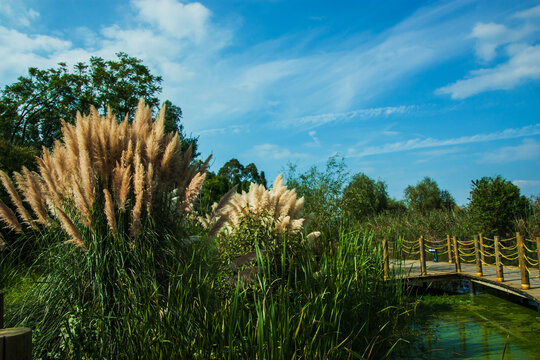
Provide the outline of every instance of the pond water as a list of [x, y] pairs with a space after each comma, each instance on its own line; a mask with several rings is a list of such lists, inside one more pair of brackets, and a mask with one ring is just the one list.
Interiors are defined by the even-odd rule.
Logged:
[[510, 302], [489, 294], [472, 295], [468, 294], [461, 295], [430, 295], [422, 297], [411, 326], [417, 338], [408, 345], [400, 346], [404, 351], [396, 351], [393, 358], [436, 359], [453, 359], [457, 358], [478, 359], [540, 359], [540, 322], [537, 311]]

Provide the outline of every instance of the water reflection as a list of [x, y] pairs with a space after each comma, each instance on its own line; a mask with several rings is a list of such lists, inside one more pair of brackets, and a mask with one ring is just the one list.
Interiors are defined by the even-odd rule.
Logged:
[[540, 320], [536, 311], [524, 307], [499, 298], [489, 294], [479, 295], [453, 295], [425, 296], [418, 307], [417, 312], [412, 324], [416, 337], [409, 345], [403, 346], [394, 353], [394, 358], [437, 359], [452, 359], [456, 358], [479, 359], [540, 359]]

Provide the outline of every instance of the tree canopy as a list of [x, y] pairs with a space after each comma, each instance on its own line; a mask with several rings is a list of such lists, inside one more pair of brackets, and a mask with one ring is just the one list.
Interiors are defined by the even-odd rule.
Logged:
[[[120, 119], [133, 117], [140, 98], [144, 98], [145, 103], [156, 109], [160, 103], [157, 96], [161, 91], [161, 77], [152, 74], [149, 68], [143, 64], [141, 60], [120, 52], [115, 60], [105, 60], [99, 57], [91, 57], [88, 63], [79, 62], [70, 70], [65, 63], [59, 63], [57, 67], [44, 70], [34, 67], [28, 68], [28, 75], [19, 77], [15, 83], [6, 86], [0, 93], [0, 147], [4, 150], [0, 156], [0, 168], [10, 171], [19, 169], [21, 165], [31, 166], [35, 156], [42, 146], [50, 148], [61, 135], [61, 118], [68, 122], [73, 122], [77, 112], [86, 114], [92, 105], [102, 114], [108, 108]], [[182, 109], [168, 100], [163, 103], [166, 108], [165, 130], [178, 132], [182, 140], [182, 150], [192, 147], [192, 158], [198, 157], [197, 138], [186, 136], [182, 122]]]
[[60, 133], [60, 118], [73, 122], [76, 112], [88, 113], [90, 106], [94, 106], [103, 113], [108, 106], [120, 119], [133, 113], [141, 97], [154, 108], [160, 103], [156, 96], [161, 90], [160, 84], [162, 80], [160, 76], [154, 76], [141, 60], [119, 52], [116, 60], [104, 60], [99, 57], [91, 57], [89, 64], [77, 63], [71, 72], [65, 63], [59, 63], [57, 68], [43, 70], [33, 67], [29, 68], [27, 77], [22, 76], [14, 83], [5, 87], [1, 94], [0, 103], [0, 134], [14, 144], [21, 145], [51, 146]]
[[510, 181], [506, 180], [500, 176], [495, 177], [485, 177], [472, 181], [472, 188], [470, 194], [470, 205], [471, 217], [475, 230], [490, 236], [493, 235], [504, 235], [510, 233], [514, 230], [514, 221], [524, 217], [528, 214], [530, 207], [530, 201], [525, 197], [520, 195], [520, 189]]
[[249, 191], [250, 183], [263, 184], [266, 188], [267, 184], [264, 171], [259, 172], [255, 164], [251, 163], [246, 166], [242, 165], [235, 157], [227, 162], [218, 170], [217, 174], [212, 172], [208, 172], [201, 193], [200, 206], [203, 211], [209, 211], [212, 205], [220, 200], [220, 198], [234, 186], [238, 185], [238, 191]]
[[426, 177], [414, 186], [409, 186], [404, 190], [405, 200], [409, 210], [422, 213], [426, 213], [432, 210], [443, 209], [452, 210], [455, 206], [455, 200], [447, 190], [441, 190], [436, 181], [428, 177]]
[[377, 214], [387, 209], [389, 204], [389, 198], [386, 190], [387, 186], [385, 182], [380, 180], [376, 181], [370, 178], [365, 173], [361, 173], [354, 175], [350, 183], [344, 188], [342, 199], [342, 208], [359, 221], [364, 220], [369, 216]]

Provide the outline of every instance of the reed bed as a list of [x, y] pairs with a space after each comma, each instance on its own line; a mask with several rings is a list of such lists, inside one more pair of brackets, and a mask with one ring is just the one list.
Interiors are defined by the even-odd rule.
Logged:
[[[34, 357], [38, 359], [171, 359], [271, 359], [380, 358], [388, 355], [397, 341], [406, 315], [407, 294], [400, 282], [383, 281], [381, 251], [377, 242], [345, 225], [336, 228], [332, 241], [311, 243], [303, 232], [302, 202], [278, 177], [271, 192], [255, 186], [251, 195], [236, 194], [233, 188], [215, 207], [208, 228], [201, 231], [191, 214], [209, 162], [192, 163], [190, 151], [181, 153], [177, 134], [164, 134], [163, 129], [163, 109], [154, 122], [150, 109], [141, 102], [133, 123], [116, 122], [114, 115], [100, 116], [93, 110], [88, 116], [78, 116], [74, 125], [63, 122], [63, 142], [57, 142], [51, 152], [44, 150], [39, 160], [39, 171], [15, 173], [14, 180], [2, 172], [0, 178], [11, 200], [11, 207], [1, 203], [0, 218], [10, 231], [23, 233], [21, 238], [36, 243], [39, 254], [29, 269], [11, 268], [8, 275], [2, 274], [7, 293], [6, 326], [27, 326], [33, 329]], [[251, 234], [249, 246], [255, 252], [252, 282], [231, 281], [232, 270], [224, 264], [218, 235], [225, 224], [228, 242], [237, 242], [242, 225]], [[13, 265], [14, 245], [8, 244], [11, 249], [0, 261], [2, 271]], [[267, 251], [269, 238], [274, 246], [272, 251]], [[261, 213], [271, 220], [259, 222]], [[249, 221], [254, 213], [258, 215], [254, 224]], [[235, 205], [240, 212], [233, 215]], [[26, 286], [13, 287], [18, 282]]]

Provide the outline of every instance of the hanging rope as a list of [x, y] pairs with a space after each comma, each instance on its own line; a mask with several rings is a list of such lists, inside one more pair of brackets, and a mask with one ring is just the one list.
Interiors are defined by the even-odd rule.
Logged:
[[537, 266], [538, 264], [538, 260], [534, 261], [534, 260], [526, 256], [525, 257], [526, 261], [532, 266]]
[[458, 243], [461, 245], [467, 246], [472, 245], [474, 245], [474, 239], [468, 242], [462, 240], [458, 240]]
[[512, 246], [505, 246], [502, 244], [500, 244], [501, 249], [505, 250], [509, 250], [511, 251], [517, 249], [517, 243]]
[[537, 252], [537, 250], [533, 250], [528, 248], [524, 242], [524, 247], [528, 252], [535, 253]]
[[501, 253], [500, 252], [501, 257], [502, 257], [510, 261], [514, 261], [514, 260], [518, 259], [519, 256], [517, 254], [513, 257], [507, 256]]

